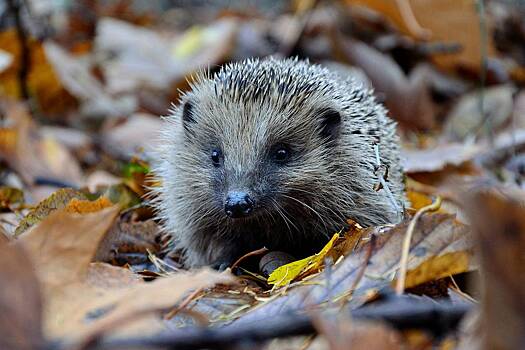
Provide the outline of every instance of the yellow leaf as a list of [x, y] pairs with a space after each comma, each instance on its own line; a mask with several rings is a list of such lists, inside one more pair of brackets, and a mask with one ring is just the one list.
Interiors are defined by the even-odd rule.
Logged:
[[324, 258], [330, 251], [335, 241], [339, 238], [339, 234], [337, 232], [320, 252], [314, 255], [282, 266], [273, 271], [270, 275], [267, 282], [277, 287], [284, 286], [288, 284], [301, 275], [307, 272], [317, 270], [322, 266]]
[[[467, 251], [458, 251], [432, 257], [427, 260], [414, 269], [408, 271], [405, 283], [405, 288], [411, 288], [426, 282], [440, 279], [448, 276], [466, 272], [470, 270], [470, 264], [469, 264], [471, 253]], [[396, 281], [392, 282], [395, 284]]]
[[418, 210], [422, 208], [431, 204], [432, 203], [432, 199], [428, 196], [419, 192], [413, 191], [408, 191], [407, 193], [407, 197], [411, 205], [411, 206], [414, 210]]

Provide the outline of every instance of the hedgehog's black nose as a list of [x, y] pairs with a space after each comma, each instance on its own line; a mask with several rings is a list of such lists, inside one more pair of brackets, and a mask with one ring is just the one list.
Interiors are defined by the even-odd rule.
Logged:
[[253, 211], [253, 201], [247, 193], [234, 191], [229, 193], [226, 199], [225, 208], [225, 212], [229, 217], [234, 218], [239, 218], [247, 216]]

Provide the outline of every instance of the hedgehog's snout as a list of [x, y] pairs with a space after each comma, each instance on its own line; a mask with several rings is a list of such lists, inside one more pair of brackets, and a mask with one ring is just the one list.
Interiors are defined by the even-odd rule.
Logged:
[[251, 214], [254, 208], [254, 202], [248, 193], [241, 191], [232, 191], [228, 193], [225, 203], [224, 209], [226, 214], [231, 218], [240, 218], [245, 217]]

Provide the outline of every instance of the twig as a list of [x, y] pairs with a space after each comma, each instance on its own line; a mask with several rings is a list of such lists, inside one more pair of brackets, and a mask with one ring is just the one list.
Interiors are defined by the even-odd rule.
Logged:
[[406, 278], [407, 271], [408, 267], [408, 260], [410, 249], [411, 240], [418, 220], [425, 212], [435, 211], [439, 209], [441, 205], [442, 199], [438, 196], [434, 202], [427, 206], [420, 208], [416, 213], [409, 224], [403, 241], [402, 250], [402, 254], [400, 262], [400, 270], [399, 275], [397, 279], [396, 286], [396, 294], [400, 295], [404, 293]]
[[[251, 322], [244, 324], [213, 328], [205, 327], [188, 327], [153, 337], [119, 338], [108, 339], [92, 345], [89, 349], [95, 350], [106, 349], [149, 348], [192, 349], [199, 349], [203, 348], [218, 349], [228, 348], [235, 344], [261, 342], [272, 339], [298, 335], [308, 335], [316, 332], [312, 322], [312, 317], [305, 314], [300, 314], [272, 316], [263, 322]], [[440, 335], [445, 330], [455, 328], [463, 316], [474, 307], [471, 303], [461, 303], [441, 302], [405, 296], [397, 297], [352, 311], [348, 311], [353, 319], [360, 320], [377, 320], [385, 322], [398, 329], [407, 329], [411, 328], [428, 330]]]
[[406, 25], [408, 30], [415, 36], [420, 39], [426, 40], [430, 39], [432, 35], [431, 31], [425, 28], [421, 27], [416, 18], [413, 11], [411, 6], [408, 0], [396, 0], [396, 4], [400, 13], [402, 18]]
[[21, 0], [7, 0], [7, 4], [9, 11], [13, 15], [14, 19], [19, 43], [20, 47], [20, 63], [18, 73], [18, 79], [19, 89], [20, 95], [23, 100], [29, 100], [28, 78], [27, 80], [30, 67], [30, 52], [27, 41], [27, 37], [22, 21], [20, 13], [21, 11]]
[[[388, 175], [388, 169], [387, 171], [386, 169], [385, 174], [381, 175], [378, 176], [380, 183], [382, 187], [387, 193], [387, 195], [392, 205], [395, 209], [400, 219], [401, 217], [402, 219], [402, 210], [393, 195], [386, 181], [387, 173]], [[376, 171], [379, 171], [382, 165], [379, 150], [379, 141], [374, 143], [374, 148], [376, 160]]]
[[202, 293], [203, 289], [204, 288], [198, 288], [184, 299], [181, 303], [164, 316], [164, 319], [167, 320], [171, 319], [175, 316], [182, 310], [186, 308], [189, 304], [189, 303], [195, 299]]
[[262, 254], [268, 251], [269, 250], [265, 247], [264, 247], [253, 251], [252, 251], [244, 255], [238, 259], [234, 263], [231, 267], [231, 271], [232, 270], [236, 267], [245, 259], [249, 257]]
[[453, 276], [451, 274], [449, 277], [453, 284], [453, 288], [456, 292], [457, 293], [467, 300], [473, 303], [477, 304], [478, 302], [477, 300], [468, 294], [462, 291], [461, 289], [456, 282]]

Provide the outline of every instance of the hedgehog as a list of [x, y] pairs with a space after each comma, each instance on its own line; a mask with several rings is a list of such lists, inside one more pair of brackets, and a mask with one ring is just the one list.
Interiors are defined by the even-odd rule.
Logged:
[[190, 90], [182, 95], [179, 103], [164, 120], [164, 127], [156, 150], [154, 171], [160, 181], [155, 206], [165, 229], [172, 238], [172, 245], [183, 252], [185, 265], [191, 268], [205, 266], [224, 267], [249, 252], [262, 248], [287, 252], [299, 258], [318, 252], [334, 233], [341, 230], [350, 218], [364, 227], [399, 222], [406, 203], [396, 123], [388, 117], [385, 108], [374, 99], [373, 92], [351, 77], [343, 77], [319, 65], [296, 59], [251, 59], [225, 65], [215, 73], [201, 72], [190, 82]]

